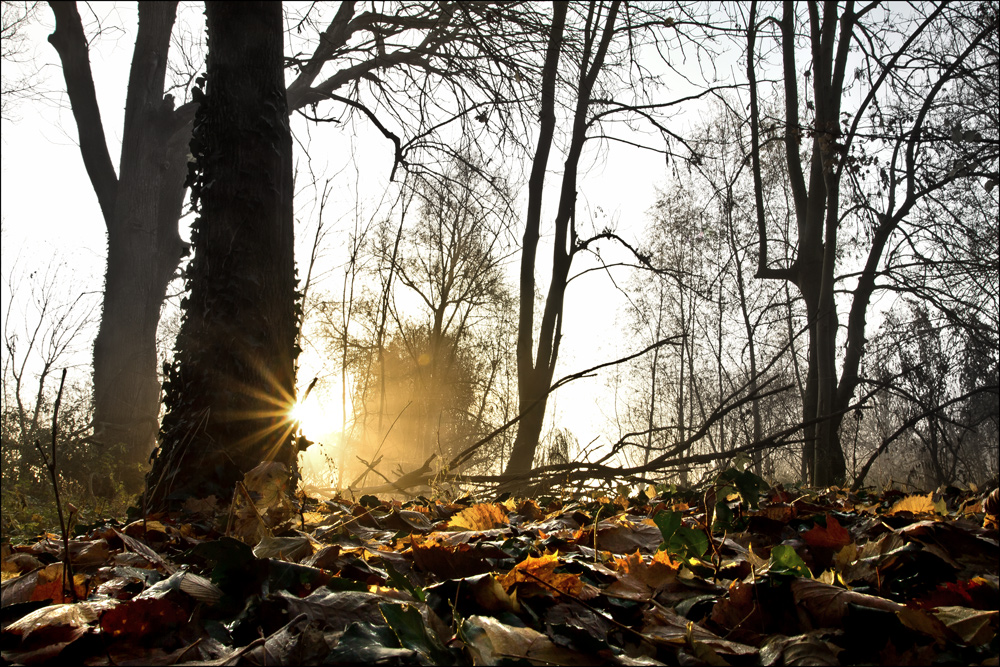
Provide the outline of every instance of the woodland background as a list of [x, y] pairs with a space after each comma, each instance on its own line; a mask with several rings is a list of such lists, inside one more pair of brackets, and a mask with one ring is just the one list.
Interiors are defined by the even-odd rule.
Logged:
[[[510, 479], [586, 485], [621, 481], [694, 485], [746, 455], [752, 471], [768, 480], [931, 489], [946, 483], [983, 484], [998, 474], [998, 405], [998, 33], [996, 4], [973, 2], [857, 5], [853, 3], [572, 3], [562, 8], [533, 3], [285, 3], [282, 26], [287, 110], [294, 139], [282, 154], [294, 179], [282, 194], [288, 227], [275, 242], [230, 253], [240, 266], [260, 265], [299, 279], [275, 301], [244, 283], [214, 287], [244, 299], [243, 313], [257, 320], [273, 303], [296, 318], [298, 330], [282, 342], [299, 368], [278, 390], [279, 412], [296, 416], [313, 445], [302, 467], [310, 494], [383, 487], [404, 472], [421, 469], [412, 480], [450, 494]], [[160, 385], [185, 365], [176, 339], [190, 315], [200, 247], [212, 232], [192, 235], [189, 164], [202, 164], [191, 135], [204, 86], [206, 47], [200, 4], [139, 3], [137, 18], [75, 3], [3, 3], [4, 242], [2, 455], [4, 531], [45, 527], [36, 500], [51, 493], [35, 443], [49, 441], [60, 370], [72, 366], [59, 414], [61, 484], [68, 497], [125, 507], [143, 487], [153, 448], [183, 441], [194, 417]], [[107, 254], [90, 262], [98, 281], [74, 282], [72, 248], [53, 255], [7, 240], [33, 219], [7, 206], [24, 195], [7, 187], [21, 160], [6, 144], [26, 118], [56, 108], [65, 134], [78, 141], [76, 176], [95, 194], [71, 203], [78, 216], [102, 220]], [[94, 88], [95, 65], [104, 57], [128, 61], [128, 75], [109, 90]], [[312, 433], [309, 402], [318, 403], [332, 428]], [[287, 418], [277, 446], [294, 447], [296, 423]], [[255, 463], [270, 441], [246, 455]]]

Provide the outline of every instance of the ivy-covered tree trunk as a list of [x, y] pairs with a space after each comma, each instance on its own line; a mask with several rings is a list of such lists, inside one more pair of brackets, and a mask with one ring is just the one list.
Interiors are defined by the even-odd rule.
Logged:
[[292, 151], [283, 74], [282, 3], [262, 2], [206, 2], [208, 37], [207, 81], [202, 92], [191, 147], [195, 160], [189, 180], [194, 205], [200, 214], [192, 229], [194, 256], [188, 270], [184, 318], [176, 345], [176, 359], [165, 380], [166, 414], [162, 422], [160, 446], [147, 482], [146, 507], [151, 511], [176, 507], [187, 498], [213, 495], [227, 502], [241, 476], [263, 460], [278, 460], [294, 470], [297, 449], [288, 412], [294, 401], [295, 337], [297, 322], [293, 249]]

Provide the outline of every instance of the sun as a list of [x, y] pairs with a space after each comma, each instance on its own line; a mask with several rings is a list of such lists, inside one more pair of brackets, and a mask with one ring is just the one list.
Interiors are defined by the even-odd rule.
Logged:
[[334, 416], [324, 409], [320, 402], [314, 398], [303, 402], [297, 402], [289, 412], [289, 416], [300, 424], [303, 434], [311, 440], [318, 440], [338, 430], [338, 423]]

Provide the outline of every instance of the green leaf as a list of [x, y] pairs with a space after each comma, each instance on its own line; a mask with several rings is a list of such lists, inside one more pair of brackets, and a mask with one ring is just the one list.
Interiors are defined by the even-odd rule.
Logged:
[[760, 494], [766, 492], [769, 488], [768, 483], [763, 479], [751, 471], [747, 470], [736, 476], [734, 482], [742, 499], [749, 504], [751, 508], [757, 508]]
[[730, 529], [735, 516], [733, 512], [725, 501], [719, 500], [715, 506], [715, 514], [714, 527], [715, 529], [726, 530]]
[[398, 640], [401, 647], [409, 649], [430, 658], [433, 664], [453, 664], [452, 657], [444, 647], [427, 630], [420, 612], [414, 606], [389, 603], [379, 603], [379, 609]]
[[769, 571], [773, 573], [808, 578], [812, 576], [810, 571], [802, 559], [791, 546], [785, 545], [777, 545], [771, 550]]
[[414, 650], [399, 647], [398, 640], [393, 630], [386, 626], [375, 626], [363, 623], [353, 623], [346, 630], [333, 650], [324, 661], [328, 664], [413, 664], [417, 656]]
[[660, 530], [664, 543], [669, 543], [677, 530], [681, 526], [682, 516], [680, 512], [659, 511], [653, 518], [654, 522]]
[[680, 555], [686, 558], [700, 558], [707, 550], [709, 546], [708, 538], [703, 531], [681, 526], [670, 541], [668, 548], [668, 552]]
[[390, 582], [399, 590], [408, 592], [420, 601], [425, 601], [425, 591], [421, 588], [414, 587], [404, 575], [398, 571], [388, 562], [384, 562], [383, 566], [388, 575]]

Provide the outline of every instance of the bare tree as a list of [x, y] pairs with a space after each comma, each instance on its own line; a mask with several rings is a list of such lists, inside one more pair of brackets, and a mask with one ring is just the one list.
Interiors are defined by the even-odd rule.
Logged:
[[[89, 331], [96, 321], [96, 295], [86, 292], [62, 296], [62, 282], [65, 278], [65, 266], [53, 260], [44, 270], [32, 272], [25, 277], [15, 261], [5, 277], [2, 342], [2, 406], [0, 410], [3, 414], [3, 466], [5, 480], [12, 467], [24, 473], [28, 458], [33, 458], [34, 442], [42, 437], [52, 404], [51, 387], [46, 386], [48, 379], [56, 370], [82, 351]], [[79, 433], [71, 432], [68, 437], [78, 437]], [[20, 475], [10, 475], [13, 481]]]
[[[519, 281], [519, 315], [517, 349], [518, 389], [520, 419], [517, 434], [504, 474], [522, 475], [530, 470], [539, 438], [561, 343], [566, 290], [574, 257], [602, 240], [621, 239], [609, 228], [588, 239], [579, 237], [576, 218], [577, 185], [583, 148], [589, 139], [616, 140], [601, 124], [617, 119], [649, 123], [665, 142], [648, 148], [670, 156], [669, 141], [680, 139], [664, 125], [664, 114], [680, 100], [663, 101], [651, 99], [655, 90], [644, 68], [631, 69], [641, 44], [651, 44], [662, 53], [670, 49], [669, 38], [700, 48], [696, 36], [704, 36], [705, 23], [683, 14], [684, 8], [654, 4], [640, 6], [613, 2], [554, 3], [541, 80], [541, 105], [536, 146], [532, 160]], [[559, 135], [558, 115], [565, 113], [566, 119], [563, 169], [554, 213], [552, 263], [545, 303], [537, 329], [535, 318], [536, 268], [550, 155]], [[692, 96], [707, 94], [707, 86]], [[625, 144], [637, 144], [623, 137]]]
[[[764, 203], [758, 199], [759, 252], [757, 278], [789, 281], [797, 286], [805, 302], [809, 327], [809, 358], [803, 413], [807, 439], [806, 456], [814, 484], [825, 485], [845, 478], [846, 465], [839, 439], [840, 424], [858, 386], [860, 362], [865, 350], [867, 317], [889, 241], [903, 231], [916, 204], [962, 178], [992, 175], [997, 169], [996, 126], [988, 123], [990, 103], [977, 110], [948, 102], [946, 90], [963, 81], [996, 78], [996, 12], [980, 21], [961, 18], [969, 5], [926, 5], [903, 17], [893, 6], [784, 2], [780, 17], [759, 16], [757, 3], [751, 4], [747, 26], [753, 163], [758, 192], [762, 191], [759, 154], [762, 142], [778, 139], [784, 143], [798, 232], [792, 263], [772, 262], [769, 255], [770, 236]], [[757, 79], [761, 70], [757, 38], [772, 26], [777, 26], [785, 113], [781, 119], [768, 119], [760, 110]], [[863, 268], [848, 296], [845, 352], [838, 379], [838, 285], [848, 238], [854, 240]], [[861, 102], [855, 107], [844, 107], [850, 88], [861, 88]], [[802, 48], [810, 53], [810, 64], [803, 74], [800, 63]], [[856, 48], [860, 59], [852, 73], [851, 63]], [[800, 91], [800, 76], [807, 83]]]
[[[40, 3], [35, 2], [4, 0], [2, 4], [2, 19], [0, 19], [0, 57], [4, 64], [4, 72], [0, 94], [0, 119], [10, 121], [14, 119], [14, 110], [18, 102], [31, 97], [38, 91], [38, 73], [31, 63], [31, 59], [26, 57], [27, 45], [25, 30], [36, 17]], [[6, 75], [8, 67], [19, 70], [18, 74], [11, 76]]]

